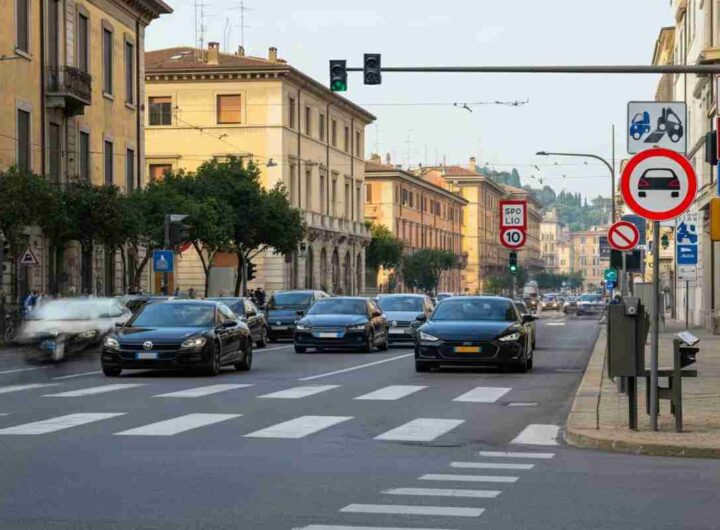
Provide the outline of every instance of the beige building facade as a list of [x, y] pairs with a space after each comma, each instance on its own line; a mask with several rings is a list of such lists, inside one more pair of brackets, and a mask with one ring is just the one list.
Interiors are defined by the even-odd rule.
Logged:
[[571, 242], [572, 248], [571, 253], [572, 267], [570, 272], [580, 272], [583, 277], [583, 288], [589, 290], [601, 287], [604, 277], [604, 270], [609, 267], [609, 258], [601, 259], [600, 250], [600, 238], [606, 236], [608, 227], [594, 227], [588, 230], [571, 233]]
[[[562, 227], [559, 221], [555, 210], [550, 210], [545, 213], [540, 224], [540, 244], [541, 258], [543, 262], [543, 267], [546, 272], [553, 273], [560, 273], [562, 253], [560, 247], [562, 240]], [[566, 262], [565, 267], [569, 266]]]

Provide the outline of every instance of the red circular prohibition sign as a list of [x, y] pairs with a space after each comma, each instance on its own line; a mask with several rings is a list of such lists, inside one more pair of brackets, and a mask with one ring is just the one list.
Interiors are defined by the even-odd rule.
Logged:
[[[640, 238], [640, 234], [638, 228], [632, 223], [625, 221], [621, 221], [612, 225], [608, 231], [608, 241], [611, 247], [617, 250], [624, 251], [630, 250], [636, 247]], [[624, 233], [620, 232], [620, 228], [629, 228], [632, 233], [632, 239], [628, 239]]]
[[[697, 181], [694, 169], [684, 155], [665, 148], [655, 148], [639, 153], [633, 157], [622, 172], [621, 181], [621, 191], [626, 204], [637, 214], [648, 219], [656, 221], [662, 221], [676, 218], [688, 209], [694, 200], [697, 190]], [[685, 172], [688, 183], [688, 187], [686, 195], [678, 206], [670, 210], [659, 212], [648, 210], [640, 205], [633, 197], [630, 188], [630, 178], [636, 167], [642, 162], [652, 157], [664, 157], [669, 158], [679, 164]]]

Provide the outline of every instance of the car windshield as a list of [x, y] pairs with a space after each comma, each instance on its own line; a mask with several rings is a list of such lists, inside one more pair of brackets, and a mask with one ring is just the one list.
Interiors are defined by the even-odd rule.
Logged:
[[522, 313], [528, 313], [528, 311], [527, 307], [524, 302], [520, 303], [516, 303], [518, 310]]
[[579, 300], [583, 302], [597, 302], [601, 301], [601, 295], [593, 294], [584, 294], [580, 296]]
[[444, 302], [437, 307], [431, 318], [434, 321], [512, 321], [516, 320], [516, 315], [511, 302], [506, 300], [497, 299], [451, 299]]
[[235, 313], [242, 316], [244, 313], [244, 303], [243, 299], [235, 298], [226, 298], [220, 297], [218, 298], [208, 298], [205, 300], [211, 301], [215, 301], [220, 302], [224, 304], [228, 307]]
[[31, 320], [79, 320], [106, 319], [119, 317], [123, 314], [124, 308], [118, 300], [107, 298], [99, 298], [101, 299], [65, 300], [59, 300], [47, 302], [42, 304], [33, 310], [28, 317]]
[[168, 303], [159, 303], [144, 306], [146, 307], [130, 321], [129, 326], [138, 327], [212, 327], [214, 322], [215, 308], [213, 305], [204, 304]]
[[270, 300], [268, 304], [268, 309], [283, 309], [304, 307], [310, 304], [312, 300], [312, 294], [304, 292], [286, 292], [275, 294]]
[[400, 297], [393, 296], [391, 297], [384, 297], [380, 299], [379, 304], [380, 308], [384, 311], [411, 312], [423, 312], [424, 302], [422, 298], [414, 296]]
[[367, 315], [367, 304], [364, 300], [342, 299], [325, 299], [317, 302], [312, 306], [308, 312], [309, 315], [335, 314], [352, 315]]

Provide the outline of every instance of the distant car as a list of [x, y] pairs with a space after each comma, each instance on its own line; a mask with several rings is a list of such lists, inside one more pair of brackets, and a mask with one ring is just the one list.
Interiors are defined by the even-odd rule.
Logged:
[[387, 319], [389, 324], [389, 340], [391, 343], [398, 342], [414, 342], [414, 332], [417, 316], [422, 315], [429, 316], [432, 312], [433, 308], [433, 304], [431, 300], [428, 296], [421, 294], [390, 294], [379, 297], [378, 301], [378, 305]]
[[680, 182], [677, 176], [673, 170], [669, 168], [651, 168], [645, 170], [638, 181], [638, 195], [642, 198], [647, 197], [647, 191], [669, 191], [672, 198], [679, 197]]
[[[525, 324], [530, 328], [531, 334], [531, 343], [533, 351], [536, 349], [536, 332], [537, 334], [536, 323], [534, 319]], [[515, 304], [522, 318], [526, 315], [532, 315], [531, 311], [523, 300], [517, 300]]]
[[601, 294], [585, 293], [578, 298], [576, 312], [578, 316], [589, 314], [597, 314], [601, 313], [606, 309], [606, 305]]
[[253, 340], [258, 348], [262, 348], [266, 346], [268, 342], [268, 328], [265, 316], [249, 298], [239, 297], [212, 297], [205, 300], [223, 303], [229, 307], [239, 318], [243, 322], [247, 325], [250, 330]]
[[369, 353], [377, 347], [381, 351], [387, 351], [389, 335], [387, 320], [375, 302], [367, 298], [357, 297], [334, 297], [320, 300], [314, 303], [303, 317], [297, 323], [294, 333], [294, 347], [296, 353], [305, 353], [310, 347], [320, 351], [328, 349], [351, 349]]
[[540, 308], [543, 310], [558, 310], [562, 307], [559, 299], [559, 295], [555, 293], [548, 293], [543, 295], [540, 301]]
[[563, 313], [567, 314], [574, 313], [577, 311], [578, 296], [568, 296], [565, 300], [563, 307]]
[[270, 298], [266, 306], [265, 315], [268, 326], [268, 337], [271, 342], [281, 339], [292, 339], [294, 332], [296, 323], [299, 318], [297, 313], [299, 310], [307, 311], [312, 304], [321, 299], [328, 298], [328, 294], [322, 291], [306, 290], [299, 290], [297, 291], [279, 291], [274, 293]]

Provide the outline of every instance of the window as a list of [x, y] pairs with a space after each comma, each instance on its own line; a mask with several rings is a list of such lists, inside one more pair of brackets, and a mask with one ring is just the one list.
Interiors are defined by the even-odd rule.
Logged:
[[313, 135], [312, 134], [311, 108], [307, 105], [305, 108], [305, 134], [309, 136]]
[[372, 185], [370, 184], [366, 184], [366, 202], [368, 203], [372, 203]]
[[77, 56], [77, 67], [84, 72], [89, 72], [89, 38], [90, 34], [89, 27], [89, 18], [83, 14], [79, 14], [77, 32], [78, 45]]
[[312, 189], [312, 169], [307, 167], [305, 177], [305, 209], [309, 211], [312, 205], [311, 203]]
[[125, 100], [127, 104], [135, 104], [135, 88], [134, 86], [135, 82], [134, 63], [135, 65], [134, 54], [134, 47], [133, 43], [125, 41]]
[[105, 184], [111, 185], [114, 183], [113, 162], [113, 155], [114, 157], [113, 148], [113, 142], [106, 140], [104, 143], [104, 180]]
[[46, 64], [49, 66], [59, 66], [60, 40], [60, 3], [56, 1], [52, 1], [48, 3], [47, 26], [47, 51]]
[[49, 125], [48, 137], [49, 143], [48, 147], [49, 161], [48, 167], [49, 173], [49, 178], [51, 183], [60, 183], [61, 161], [61, 132], [60, 125], [51, 122]]
[[319, 115], [319, 139], [323, 141], [325, 141], [325, 116], [322, 112]]
[[361, 189], [362, 189], [360, 185], [356, 186], [355, 208], [356, 212], [355, 221], [361, 221], [363, 216], [362, 215], [362, 210]]
[[345, 187], [345, 210], [344, 215], [346, 219], [350, 219], [351, 213], [351, 203], [352, 199], [351, 190], [351, 186], [348, 180], [346, 178]]
[[17, 155], [17, 164], [20, 169], [27, 170], [31, 170], [31, 156], [30, 113], [22, 110], [17, 110], [17, 136], [18, 140]]
[[172, 166], [169, 164], [149, 164], [149, 176], [151, 182], [158, 181], [163, 179], [166, 173], [172, 171]]
[[349, 127], [345, 126], [344, 131], [344, 151], [346, 152], [350, 152], [350, 131]]
[[337, 179], [335, 176], [332, 181], [331, 192], [331, 196], [332, 214], [335, 218], [337, 215]]
[[295, 203], [296, 194], [295, 175], [296, 166], [291, 164], [289, 167], [289, 180], [288, 184], [289, 192], [289, 198], [290, 202], [293, 206], [297, 205]]
[[153, 126], [164, 125], [172, 125], [172, 98], [168, 96], [164, 96], [160, 97], [149, 97], [149, 125]]
[[129, 194], [135, 189], [135, 152], [131, 149], [127, 149], [126, 156], [126, 193]]
[[321, 172], [320, 177], [320, 189], [319, 187], [320, 195], [320, 212], [323, 214], [327, 214], [326, 204], [327, 200], [326, 201], [327, 196], [326, 181], [326, 175]]
[[241, 123], [241, 95], [217, 95], [217, 124], [236, 124]]
[[29, 54], [30, 49], [29, 44], [29, 4], [30, 0], [16, 0], [16, 49]]
[[361, 133], [358, 131], [356, 131], [355, 136], [355, 156], [359, 157], [361, 152]]
[[331, 123], [331, 144], [333, 147], [337, 147], [337, 122], [334, 118]]
[[107, 28], [103, 28], [103, 89], [104, 93], [112, 95], [113, 93], [113, 32]]
[[288, 124], [289, 122], [289, 127], [294, 129], [295, 127], [295, 117], [296, 115], [295, 100], [293, 97], [289, 97], [289, 106], [288, 104], [289, 112], [289, 117]]
[[79, 136], [79, 147], [78, 160], [79, 174], [80, 178], [88, 182], [91, 182], [90, 163], [90, 133], [80, 131]]

